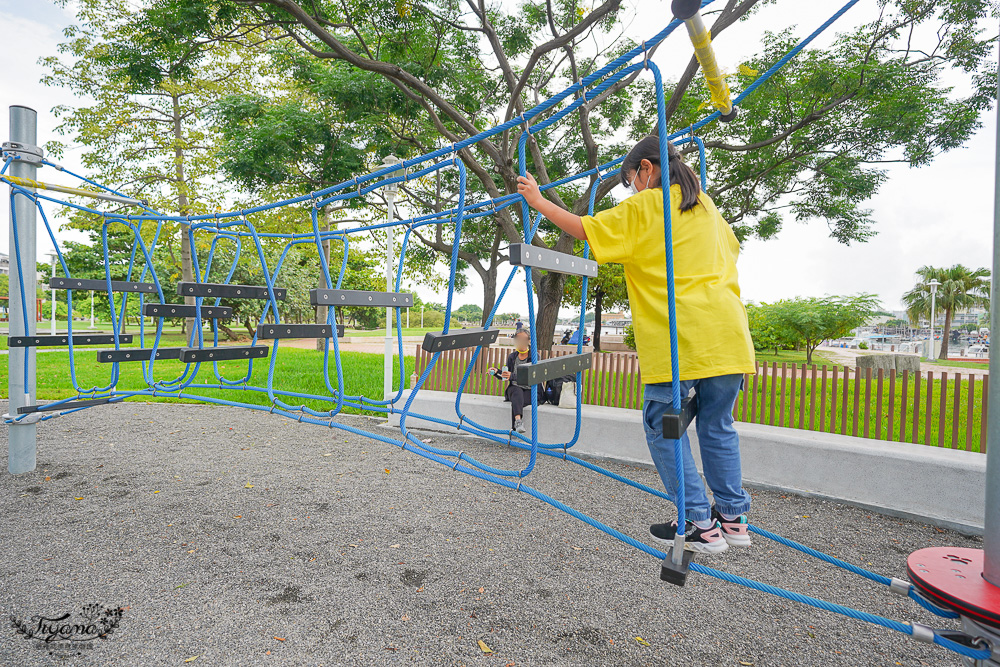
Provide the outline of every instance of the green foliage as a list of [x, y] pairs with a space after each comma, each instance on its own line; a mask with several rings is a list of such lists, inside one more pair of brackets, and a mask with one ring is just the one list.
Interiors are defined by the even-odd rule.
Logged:
[[625, 329], [624, 343], [629, 349], [636, 350], [636, 345], [633, 325], [629, 324]]
[[776, 356], [780, 349], [793, 347], [798, 339], [784, 323], [780, 312], [781, 304], [760, 304], [748, 303], [746, 307], [749, 327], [755, 350], [761, 351], [773, 349]]
[[861, 350], [868, 350], [869, 346], [866, 342], [862, 341], [858, 344], [858, 349]]
[[482, 322], [484, 313], [482, 308], [476, 305], [471, 304], [467, 304], [453, 310], [453, 318], [459, 322], [476, 323]]
[[[855, 296], [797, 298], [748, 308], [748, 316], [751, 322], [751, 335], [756, 330], [762, 347], [775, 348], [802, 345], [806, 347], [807, 363], [811, 363], [813, 350], [824, 340], [843, 336], [865, 323], [881, 306], [877, 298], [869, 293]], [[755, 337], [755, 347], [759, 343]]]

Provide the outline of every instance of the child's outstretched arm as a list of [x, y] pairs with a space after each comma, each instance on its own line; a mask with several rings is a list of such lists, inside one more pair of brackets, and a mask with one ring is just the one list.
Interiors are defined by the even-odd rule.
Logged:
[[573, 214], [545, 198], [542, 194], [536, 181], [532, 175], [518, 176], [518, 193], [524, 197], [528, 205], [540, 212], [543, 216], [565, 232], [580, 240], [587, 241], [587, 235], [580, 216]]

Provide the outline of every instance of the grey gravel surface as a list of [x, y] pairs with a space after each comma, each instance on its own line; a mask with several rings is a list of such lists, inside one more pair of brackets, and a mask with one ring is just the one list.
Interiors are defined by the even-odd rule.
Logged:
[[[0, 472], [0, 604], [8, 618], [77, 613], [88, 602], [125, 609], [119, 627], [108, 640], [75, 652], [45, 651], [7, 627], [0, 631], [0, 665], [559, 665], [957, 665], [954, 655], [892, 632], [694, 574], [683, 589], [659, 581], [659, 562], [528, 496], [488, 484], [375, 440], [252, 411], [208, 406], [124, 404], [90, 409], [40, 425], [38, 471], [14, 477]], [[756, 490], [751, 520], [768, 529], [891, 576], [905, 577], [905, 557], [916, 548], [944, 545], [981, 547], [981, 540], [839, 504]], [[750, 549], [698, 558], [698, 562], [896, 619], [945, 626], [913, 603], [869, 582], [759, 538]], [[528, 481], [536, 488], [636, 537], [645, 535], [649, 523], [671, 518], [672, 506], [572, 464], [544, 457]], [[516, 450], [460, 437], [433, 436], [436, 445], [446, 444], [503, 467], [522, 466], [526, 455]], [[607, 468], [651, 485], [659, 483], [652, 469], [612, 463]], [[389, 435], [376, 421], [346, 416], [344, 422]]]

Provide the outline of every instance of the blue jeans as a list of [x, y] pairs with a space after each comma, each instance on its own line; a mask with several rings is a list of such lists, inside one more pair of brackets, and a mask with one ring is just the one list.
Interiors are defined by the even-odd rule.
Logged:
[[[748, 512], [751, 501], [749, 494], [743, 489], [738, 435], [733, 426], [732, 410], [741, 387], [743, 376], [736, 374], [681, 382], [681, 396], [685, 398], [693, 387], [697, 396], [698, 408], [695, 420], [705, 478], [714, 495], [716, 509], [724, 514], [737, 515]], [[663, 415], [672, 404], [672, 388], [670, 383], [645, 384], [643, 415], [647, 442], [654, 463], [668, 494], [676, 498], [677, 480], [674, 457], [674, 441], [664, 438], [662, 430]], [[711, 515], [711, 505], [703, 482], [696, 467], [687, 433], [681, 439], [684, 470], [685, 512], [687, 519], [693, 521], [708, 520]]]

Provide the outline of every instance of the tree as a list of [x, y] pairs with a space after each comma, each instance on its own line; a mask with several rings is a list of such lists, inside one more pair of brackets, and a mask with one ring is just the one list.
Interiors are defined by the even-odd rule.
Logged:
[[[603, 313], [607, 310], [616, 309], [627, 309], [629, 304], [624, 269], [623, 265], [613, 264], [600, 265], [597, 276], [588, 280], [588, 294], [586, 304], [587, 308], [593, 308], [593, 320], [589, 319], [591, 314], [588, 310], [587, 321], [595, 321], [594, 334], [592, 341], [595, 351], [601, 351], [601, 325]], [[566, 280], [565, 294], [563, 305], [578, 308], [580, 303], [580, 291], [583, 281], [577, 277], [572, 277]]]
[[454, 318], [461, 322], [483, 322], [484, 314], [482, 308], [473, 304], [464, 304], [453, 311], [453, 318]]
[[[86, 148], [81, 158], [87, 171], [99, 175], [97, 180], [148, 202], [154, 210], [184, 216], [220, 210], [223, 199], [218, 183], [214, 148], [217, 138], [204, 110], [223, 95], [248, 89], [256, 73], [254, 52], [248, 51], [236, 58], [226, 35], [201, 37], [183, 32], [206, 17], [197, 7], [155, 3], [138, 15], [129, 0], [80, 0], [74, 4], [79, 23], [64, 30], [67, 41], [59, 45], [59, 52], [69, 57], [68, 63], [55, 56], [42, 59], [51, 73], [42, 81], [94, 100], [90, 106], [61, 105], [53, 110], [62, 121], [56, 130]], [[188, 226], [164, 222], [159, 242], [178, 268], [180, 281], [194, 281]], [[77, 211], [70, 214], [69, 228], [100, 231], [102, 218]], [[149, 244], [157, 230], [154, 223], [143, 226], [144, 240]], [[58, 157], [66, 148], [55, 141], [46, 147]], [[64, 7], [69, 0], [56, 0]]]
[[807, 362], [811, 364], [813, 351], [823, 340], [841, 337], [865, 323], [881, 306], [875, 295], [862, 294], [855, 296], [798, 298], [779, 301], [766, 307], [765, 315], [778, 338], [806, 346]]
[[[896, 160], [915, 166], [928, 164], [938, 153], [962, 145], [980, 125], [979, 114], [995, 100], [994, 30], [984, 34], [978, 27], [997, 13], [991, 0], [883, 0], [878, 19], [836, 39], [830, 48], [807, 50], [748, 99], [738, 121], [705, 127], [713, 195], [741, 238], [774, 236], [786, 218], [826, 220], [834, 237], [843, 242], [862, 241], [873, 233], [870, 212], [862, 207], [886, 178], [881, 165]], [[575, 3], [530, 1], [517, 5], [397, 0], [162, 0], [140, 14], [171, 12], [200, 19], [175, 22], [163, 31], [163, 48], [174, 49], [186, 39], [274, 31], [266, 44], [252, 44], [258, 52], [281, 38], [342, 74], [338, 90], [374, 105], [389, 104], [366, 92], [388, 86], [420, 109], [416, 124], [397, 138], [417, 152], [428, 152], [428, 128], [449, 144], [476, 134], [482, 129], [517, 117], [527, 108], [597, 69], [610, 57], [636, 46], [617, 35], [623, 15], [621, 0], [607, 0], [589, 10]], [[654, 129], [652, 89], [637, 72], [599, 94], [592, 94], [566, 121], [533, 133], [528, 144], [528, 167], [544, 185], [622, 154], [627, 146], [618, 137], [634, 139]], [[495, 197], [516, 191], [518, 131], [508, 131], [460, 152], [458, 156], [470, 170], [471, 192]], [[520, 240], [517, 206], [470, 225], [459, 249], [462, 261], [484, 276], [485, 312], [495, 291], [495, 262], [504, 243]], [[693, 56], [679, 78], [668, 86], [667, 130], [688, 126], [708, 113], [700, 103], [708, 97]], [[535, 271], [539, 340], [548, 348], [563, 297], [565, 275]], [[794, 40], [790, 33], [762, 35], [762, 53], [731, 79], [737, 93], [788, 50]], [[548, 190], [550, 198], [578, 213], [587, 212], [590, 186], [602, 200], [614, 185], [613, 178]], [[768, 0], [726, 0], [710, 29], [715, 39]], [[563, 252], [572, 252], [574, 240], [545, 223], [531, 243]], [[961, 99], [942, 78], [953, 70], [967, 77], [970, 91]], [[439, 225], [439, 233], [420, 237], [437, 252], [450, 252], [452, 240]], [[563, 107], [555, 105], [538, 118], [550, 117]], [[423, 200], [437, 206], [444, 197]]]
[[945, 317], [939, 359], [948, 359], [949, 340], [952, 318], [955, 312], [976, 307], [989, 307], [990, 272], [987, 268], [970, 269], [960, 264], [948, 268], [940, 268], [924, 266], [916, 271], [920, 279], [914, 287], [903, 295], [903, 301], [911, 321], [916, 323], [922, 318], [931, 318], [932, 294], [926, 284], [936, 279], [940, 283], [933, 301], [938, 313], [944, 311]]
[[776, 357], [781, 349], [795, 346], [798, 339], [785, 324], [780, 313], [781, 306], [772, 304], [760, 304], [748, 303], [746, 306], [749, 328], [755, 350], [766, 350], [773, 349]]

